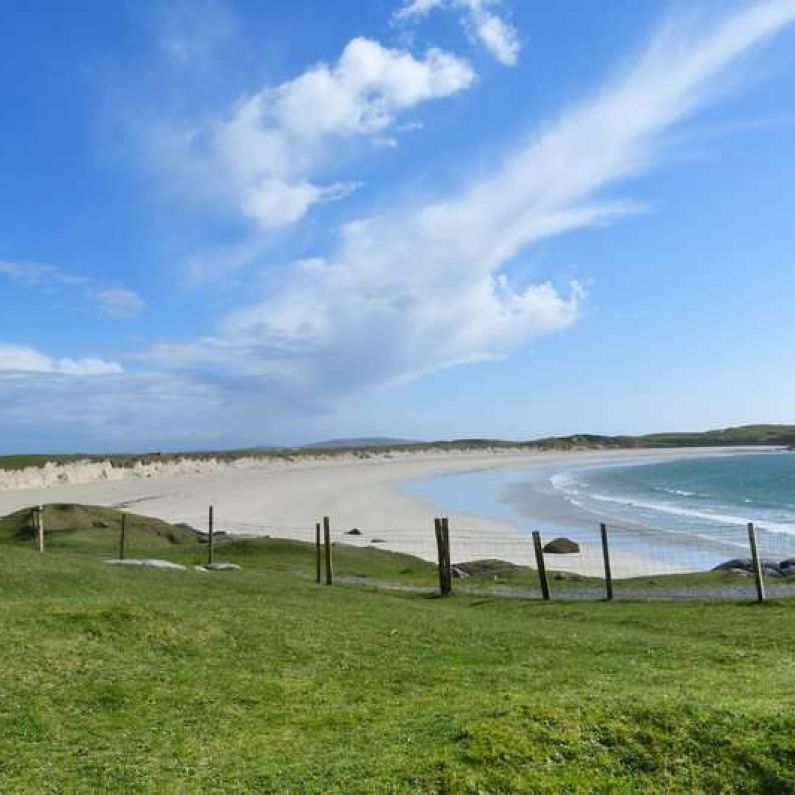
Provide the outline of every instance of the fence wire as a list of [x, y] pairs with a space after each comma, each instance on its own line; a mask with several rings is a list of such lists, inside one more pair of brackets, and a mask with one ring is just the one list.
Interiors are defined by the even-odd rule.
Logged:
[[[757, 587], [747, 526], [708, 524], [703, 533], [666, 528], [608, 524], [606, 528], [613, 599], [755, 599]], [[432, 520], [424, 528], [382, 524], [375, 526], [339, 524], [332, 521], [331, 534], [334, 550], [334, 567], [338, 582], [433, 591], [438, 585], [438, 550]], [[486, 527], [460, 526], [450, 523], [450, 552], [454, 591], [532, 598], [541, 598], [538, 563], [530, 531], [493, 531]], [[590, 528], [540, 535], [549, 589], [552, 599], [603, 599], [609, 593], [600, 525]], [[795, 596], [795, 535], [760, 527], [756, 529], [759, 562], [766, 594], [773, 597]], [[216, 506], [214, 528], [216, 539], [257, 538], [286, 539], [316, 545], [315, 521], [300, 525], [278, 522], [264, 523], [251, 519], [226, 519], [222, 506]], [[205, 539], [208, 528], [208, 513], [166, 517], [169, 522], [190, 526]], [[379, 555], [378, 549], [399, 555]], [[560, 544], [559, 536], [574, 544]]]

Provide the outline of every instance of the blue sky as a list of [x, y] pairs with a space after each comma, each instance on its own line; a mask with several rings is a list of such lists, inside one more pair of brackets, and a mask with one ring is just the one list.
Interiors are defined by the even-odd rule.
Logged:
[[795, 422], [792, 301], [795, 283], [795, 0], [681, 2], [488, 0], [190, 1], [101, 2], [0, 4], [0, 86], [5, 114], [0, 130], [0, 443], [1, 451], [154, 449], [297, 443], [335, 436], [389, 435], [416, 438], [468, 436], [532, 437], [585, 431], [611, 433], [716, 427], [749, 422]]

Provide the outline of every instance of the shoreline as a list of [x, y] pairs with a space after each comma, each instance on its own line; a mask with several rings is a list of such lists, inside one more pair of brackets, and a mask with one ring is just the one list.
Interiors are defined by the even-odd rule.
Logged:
[[[379, 547], [435, 560], [436, 552], [432, 521], [443, 509], [406, 491], [407, 482], [456, 473], [508, 470], [537, 472], [547, 467], [602, 464], [770, 450], [766, 448], [729, 448], [723, 447], [614, 450], [457, 452], [370, 453], [365, 457], [354, 455], [320, 456], [288, 462], [258, 461], [256, 465], [227, 464], [211, 467], [206, 461], [198, 470], [187, 462], [163, 471], [81, 482], [0, 491], [0, 515], [39, 503], [66, 502], [121, 507], [172, 522], [184, 522], [202, 531], [206, 527], [207, 506], [215, 505], [216, 529], [239, 535], [268, 535], [314, 542], [314, 525], [324, 514], [331, 517], [334, 541], [366, 547], [379, 538]], [[535, 565], [529, 533], [514, 521], [465, 512], [443, 511], [449, 516], [455, 562], [484, 558], [498, 558], [522, 565]], [[587, 542], [578, 556], [564, 556], [552, 568], [599, 576], [602, 571], [601, 548]], [[617, 577], [649, 573], [652, 562], [640, 547], [616, 550], [613, 556]], [[654, 573], [682, 570], [656, 562]], [[353, 527], [361, 531], [361, 536], [345, 535]]]

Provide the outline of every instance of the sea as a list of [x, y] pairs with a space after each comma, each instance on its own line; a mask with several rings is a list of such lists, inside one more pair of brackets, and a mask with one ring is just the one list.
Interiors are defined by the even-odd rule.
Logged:
[[603, 522], [640, 547], [644, 544], [672, 549], [700, 549], [713, 553], [707, 562], [720, 561], [736, 549], [738, 556], [748, 553], [747, 523], [756, 526], [761, 552], [773, 557], [795, 556], [795, 452], [777, 451], [769, 452], [730, 452], [696, 456], [632, 459], [609, 463], [557, 465], [513, 470], [489, 470], [445, 475], [408, 482], [404, 489], [447, 512], [479, 515], [502, 520], [524, 529], [567, 535], [591, 542], [597, 538], [599, 524]]

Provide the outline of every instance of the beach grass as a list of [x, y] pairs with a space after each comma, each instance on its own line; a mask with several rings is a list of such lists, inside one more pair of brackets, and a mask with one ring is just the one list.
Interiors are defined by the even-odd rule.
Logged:
[[[48, 551], [42, 554], [0, 521], [0, 626], [0, 792], [22, 792], [792, 792], [795, 766], [795, 700], [791, 686], [795, 665], [795, 602], [545, 602], [462, 593], [443, 600], [427, 593], [314, 584], [314, 550], [309, 544], [271, 539], [219, 543], [215, 558], [239, 562], [244, 569], [235, 572], [165, 571], [107, 566], [101, 560], [116, 547], [114, 526], [74, 528], [48, 535]], [[385, 581], [433, 582], [433, 566], [374, 548], [337, 547], [337, 573], [357, 572]], [[207, 547], [176, 534], [176, 542], [143, 528], [135, 538], [135, 554], [191, 563], [203, 561]]]

